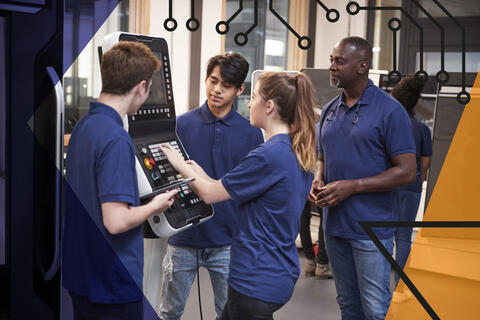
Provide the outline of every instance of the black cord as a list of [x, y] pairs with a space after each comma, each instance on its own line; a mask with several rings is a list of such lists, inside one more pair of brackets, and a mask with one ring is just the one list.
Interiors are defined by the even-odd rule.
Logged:
[[196, 260], [197, 280], [198, 298], [199, 302], [200, 318], [202, 320], [203, 320], [202, 306], [201, 299], [200, 284], [199, 261], [198, 252], [197, 241], [196, 236], [194, 228], [192, 228], [193, 237], [194, 241], [194, 246], [196, 254]]

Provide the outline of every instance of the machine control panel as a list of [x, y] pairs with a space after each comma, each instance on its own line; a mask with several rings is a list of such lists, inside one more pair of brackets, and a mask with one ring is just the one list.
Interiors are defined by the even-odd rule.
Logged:
[[[156, 189], [184, 178], [177, 172], [168, 161], [166, 157], [158, 147], [162, 144], [167, 143], [176, 149], [179, 153], [183, 154], [176, 140], [172, 141], [164, 142], [163, 143], [157, 142], [137, 145], [137, 157], [142, 165], [145, 175], [148, 179], [150, 184], [153, 186], [152, 190]], [[179, 191], [176, 196], [175, 205], [181, 208], [187, 208], [192, 207], [202, 201], [191, 189], [188, 185], [182, 185], [179, 189]]]
[[[182, 179], [181, 175], [173, 168], [164, 155], [159, 149], [159, 145], [168, 143], [181, 153], [186, 160], [188, 157], [176, 133], [176, 119], [171, 71], [166, 39], [142, 35], [117, 32], [106, 36], [102, 42], [102, 51], [106, 52], [110, 48], [118, 41], [128, 41], [141, 42], [150, 48], [161, 64], [160, 68], [153, 76], [148, 98], [136, 113], [128, 116], [124, 122], [124, 126], [130, 135], [135, 147], [136, 159], [135, 163], [140, 197], [146, 201], [167, 185]], [[206, 221], [213, 216], [213, 207], [204, 203], [187, 185], [184, 184], [178, 187], [179, 191], [171, 208], [163, 212], [156, 213], [150, 217], [144, 225], [144, 236], [148, 238], [155, 237], [167, 237], [191, 227], [199, 223]]]

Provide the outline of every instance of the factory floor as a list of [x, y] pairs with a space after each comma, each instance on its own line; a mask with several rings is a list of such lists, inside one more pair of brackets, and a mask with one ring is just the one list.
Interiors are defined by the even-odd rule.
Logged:
[[[302, 269], [302, 274], [297, 281], [293, 295], [290, 301], [273, 315], [275, 320], [287, 320], [298, 319], [296, 320], [311, 319], [334, 320], [340, 319], [340, 312], [335, 299], [336, 295], [335, 287], [333, 279], [325, 280], [318, 280], [313, 277], [305, 277], [303, 273], [303, 267], [305, 260], [301, 251], [299, 249], [300, 262]], [[213, 294], [208, 273], [205, 269], [201, 269], [200, 273], [201, 295], [202, 301], [203, 319], [207, 320], [211, 320], [215, 319], [215, 313], [213, 299]], [[191, 289], [189, 298], [182, 319], [189, 320], [200, 320], [198, 301], [197, 287], [195, 281], [195, 286]]]
[[[290, 320], [294, 319], [299, 320], [310, 319], [335, 320], [340, 319], [340, 311], [336, 299], [336, 293], [334, 279], [322, 280], [316, 279], [313, 277], [305, 277], [304, 272], [305, 259], [299, 238], [297, 238], [297, 244], [301, 269], [301, 274], [296, 284], [293, 295], [289, 302], [274, 314], [274, 320]], [[203, 319], [208, 320], [214, 320], [216, 315], [214, 308], [213, 293], [208, 272], [205, 268], [200, 268], [200, 283]], [[195, 280], [189, 295], [182, 319], [187, 320], [200, 320], [198, 295], [197, 288], [197, 280]], [[311, 235], [313, 244], [317, 242], [318, 230], [320, 219], [316, 216], [312, 216], [311, 223]], [[160, 291], [158, 294], [157, 309], [160, 303]], [[166, 241], [164, 242], [162, 251], [165, 252]], [[393, 271], [391, 274], [391, 282], [393, 283]], [[394, 291], [393, 284], [390, 290]]]
[[[299, 248], [299, 256], [302, 273], [297, 281], [293, 295], [290, 301], [273, 315], [275, 320], [287, 320], [298, 319], [296, 320], [311, 319], [334, 320], [340, 319], [340, 311], [335, 299], [336, 295], [335, 287], [333, 279], [325, 280], [319, 280], [312, 277], [305, 277], [303, 270], [305, 262], [303, 251]], [[202, 268], [200, 271], [200, 279], [203, 319], [213, 320], [215, 317], [212, 288], [207, 270]], [[200, 320], [198, 300], [197, 285], [195, 282], [191, 289], [189, 298], [182, 319], [189, 320]], [[319, 219], [318, 217], [313, 216], [311, 222], [311, 233], [313, 242], [317, 242]], [[297, 246], [300, 246], [300, 242], [297, 238]]]

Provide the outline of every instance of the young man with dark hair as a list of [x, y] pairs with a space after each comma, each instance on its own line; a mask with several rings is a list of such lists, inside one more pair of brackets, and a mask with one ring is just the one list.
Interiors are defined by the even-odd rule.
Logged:
[[[372, 48], [366, 40], [358, 37], [347, 37], [337, 43], [330, 56], [331, 64], [329, 69], [331, 85], [343, 89], [341, 93], [323, 108], [319, 145], [319, 159], [310, 197], [318, 205], [324, 207], [326, 248], [331, 264], [337, 292], [337, 301], [340, 307], [343, 320], [358, 319], [362, 318], [379, 320], [385, 318], [391, 298], [390, 287], [390, 265], [359, 224], [360, 221], [397, 221], [393, 207], [395, 196], [393, 189], [415, 181], [415, 146], [410, 121], [407, 113], [397, 101], [374, 85], [368, 76], [372, 53]], [[375, 228], [373, 231], [387, 250], [392, 254], [394, 228]]]
[[[249, 63], [237, 53], [213, 56], [209, 61], [205, 80], [207, 100], [201, 107], [179, 116], [177, 120], [177, 133], [190, 158], [198, 163], [210, 177], [217, 179], [221, 178], [244, 158], [252, 148], [264, 141], [260, 130], [251, 126], [248, 120], [235, 111], [233, 104], [234, 99], [244, 91], [244, 81], [249, 69]], [[183, 313], [186, 301], [197, 271], [195, 247], [198, 247], [199, 265], [208, 269], [213, 289], [215, 308], [218, 320], [227, 299], [228, 288], [227, 281], [229, 271], [230, 249], [234, 229], [233, 218], [237, 211], [237, 206], [232, 199], [214, 205], [215, 216], [205, 223], [170, 237], [166, 255], [163, 264], [162, 304], [160, 308], [160, 317], [167, 320], [180, 319]]]
[[102, 91], [98, 100], [91, 103], [89, 113], [78, 122], [73, 131], [68, 148], [66, 167], [68, 184], [63, 243], [63, 261], [62, 265], [63, 285], [70, 293], [73, 303], [75, 320], [86, 319], [104, 320], [109, 319], [143, 319], [142, 287], [143, 267], [143, 234], [141, 224], [153, 213], [165, 210], [171, 206], [177, 189], [156, 196], [147, 204], [140, 206], [135, 165], [135, 155], [132, 142], [122, 123], [122, 119], [125, 114], [135, 114], [148, 96], [153, 74], [159, 69], [160, 63], [150, 50], [143, 44], [131, 42], [120, 42], [103, 55], [101, 66], [102, 80]]

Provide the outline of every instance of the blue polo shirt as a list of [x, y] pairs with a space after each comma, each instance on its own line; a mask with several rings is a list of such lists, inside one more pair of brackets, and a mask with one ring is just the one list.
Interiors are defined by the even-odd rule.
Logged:
[[[256, 146], [264, 142], [261, 130], [251, 126], [248, 120], [233, 109], [222, 119], [218, 119], [210, 110], [206, 101], [201, 107], [183, 114], [177, 118], [177, 133], [189, 157], [197, 162], [209, 176], [215, 179], [219, 179], [232, 169]], [[210, 220], [195, 227], [198, 248], [205, 248], [218, 247], [231, 244], [233, 228], [232, 222], [237, 210], [237, 206], [233, 200], [213, 204], [215, 214]], [[169, 243], [173, 245], [193, 247], [194, 243], [191, 229], [169, 237]]]
[[235, 231], [232, 243], [231, 252], [230, 270], [228, 282], [229, 286], [244, 295], [268, 302], [279, 303], [286, 303], [290, 298], [300, 271], [295, 240], [299, 232], [300, 217], [306, 202], [313, 178], [313, 174], [302, 170], [291, 147], [290, 135], [285, 134], [277, 134], [248, 154], [237, 167], [225, 175], [222, 180], [223, 185], [229, 194], [239, 205], [239, 211], [235, 218]]
[[123, 129], [121, 116], [112, 108], [99, 102], [93, 102], [87, 115], [80, 120], [75, 127], [69, 143], [66, 163], [67, 179], [68, 183], [63, 242], [62, 281], [65, 288], [79, 295], [89, 297], [91, 302], [113, 304], [133, 302], [143, 298], [142, 287], [143, 265], [143, 236], [141, 226], [117, 235], [111, 235], [103, 225], [101, 203], [110, 202], [123, 202], [133, 206], [139, 205], [139, 200], [133, 144], [127, 132]]
[[423, 123], [419, 121], [413, 117], [410, 117], [411, 121], [413, 132], [416, 148], [416, 161], [417, 165], [416, 178], [416, 182], [405, 186], [398, 189], [408, 191], [415, 192], [422, 192], [422, 185], [421, 168], [420, 157], [432, 157], [432, 145], [431, 134], [429, 128]]
[[[369, 80], [368, 85], [358, 102], [349, 108], [345, 105], [343, 91], [323, 108], [325, 114], [320, 139], [319, 148], [324, 157], [324, 178], [325, 184], [340, 180], [365, 178], [377, 175], [392, 167], [391, 158], [401, 154], [410, 153], [415, 153], [415, 148], [410, 119], [403, 106]], [[353, 239], [370, 239], [361, 227], [358, 221], [397, 221], [393, 208], [394, 191], [354, 194], [336, 206], [324, 208], [324, 224], [325, 232], [329, 235]], [[374, 228], [374, 232], [382, 240], [393, 236], [394, 228]]]

